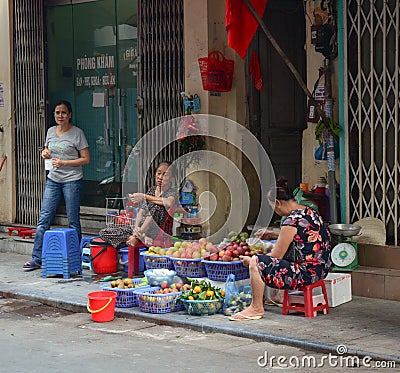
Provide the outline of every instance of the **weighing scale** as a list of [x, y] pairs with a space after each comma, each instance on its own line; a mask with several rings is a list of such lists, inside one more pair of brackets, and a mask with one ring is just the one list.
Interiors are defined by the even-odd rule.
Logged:
[[361, 227], [357, 225], [349, 224], [334, 224], [327, 226], [331, 234], [339, 237], [339, 243], [335, 246], [333, 248], [331, 252], [331, 259], [334, 265], [335, 265], [332, 269], [335, 271], [350, 271], [358, 266], [358, 248], [357, 243], [353, 241], [352, 237], [358, 235], [361, 229]]

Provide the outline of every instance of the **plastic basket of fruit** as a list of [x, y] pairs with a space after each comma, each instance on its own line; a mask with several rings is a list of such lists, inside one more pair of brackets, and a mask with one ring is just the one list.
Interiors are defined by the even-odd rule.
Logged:
[[152, 254], [141, 253], [140, 256], [141, 254], [144, 258], [144, 262], [146, 267], [146, 269], [163, 268], [173, 270], [174, 268], [173, 262], [169, 256]]
[[171, 258], [177, 275], [179, 276], [186, 277], [197, 278], [202, 277], [206, 277], [207, 275], [206, 269], [204, 264], [201, 258], [197, 259], [175, 258]]
[[179, 311], [184, 309], [183, 303], [177, 301], [182, 292], [177, 291], [165, 293], [158, 293], [165, 291], [160, 287], [151, 287], [144, 289], [140, 289], [134, 290], [134, 293], [137, 294], [139, 305], [140, 311], [150, 313], [154, 313], [158, 314]]
[[189, 315], [211, 315], [217, 313], [221, 310], [224, 300], [225, 292], [220, 288], [212, 285], [209, 281], [203, 280], [193, 280], [191, 283], [191, 288], [179, 296], [179, 300], [184, 306]]
[[191, 300], [181, 299], [180, 302], [182, 302], [186, 310], [189, 315], [196, 315], [200, 316], [207, 315], [212, 315], [217, 313], [221, 310], [223, 302], [219, 299], [213, 300]]
[[151, 288], [150, 287], [146, 278], [131, 279], [128, 278], [124, 280], [118, 280], [102, 285], [101, 289], [105, 291], [112, 291], [117, 293], [116, 302], [116, 307], [125, 308], [138, 306], [139, 304], [137, 296], [134, 292], [134, 290], [147, 288]]
[[176, 274], [175, 270], [171, 270], [164, 268], [155, 268], [153, 269], [149, 269], [144, 272], [144, 274], [148, 281], [151, 286], [161, 286], [162, 284], [166, 284], [170, 285], [174, 282], [174, 278]]
[[246, 279], [250, 277], [249, 273], [249, 269], [243, 265], [241, 261], [224, 262], [216, 261], [203, 260], [207, 272], [207, 276], [210, 280], [219, 281], [226, 281], [229, 274], [234, 274], [236, 279], [237, 280], [241, 280]]

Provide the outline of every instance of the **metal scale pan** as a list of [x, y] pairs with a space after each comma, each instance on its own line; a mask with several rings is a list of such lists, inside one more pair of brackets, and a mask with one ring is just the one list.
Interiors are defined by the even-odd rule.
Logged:
[[339, 236], [341, 242], [334, 247], [331, 252], [331, 259], [335, 266], [333, 269], [337, 271], [350, 271], [358, 266], [358, 250], [357, 243], [352, 240], [352, 237], [358, 235], [360, 232], [362, 227], [357, 225], [351, 224], [333, 224], [328, 226], [329, 231], [334, 235]]

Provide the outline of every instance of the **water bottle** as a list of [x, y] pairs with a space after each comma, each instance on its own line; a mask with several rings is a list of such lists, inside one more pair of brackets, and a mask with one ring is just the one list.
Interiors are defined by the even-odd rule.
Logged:
[[133, 202], [127, 202], [126, 205], [126, 216], [131, 219], [134, 219], [135, 215], [135, 207]]

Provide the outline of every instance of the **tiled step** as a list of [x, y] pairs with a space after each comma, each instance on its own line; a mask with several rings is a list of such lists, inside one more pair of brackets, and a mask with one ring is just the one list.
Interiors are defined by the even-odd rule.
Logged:
[[400, 269], [390, 269], [377, 267], [361, 266], [352, 271], [352, 294], [366, 297], [400, 301]]
[[400, 247], [398, 246], [379, 245], [367, 244], [359, 244], [358, 247], [359, 264], [362, 266], [375, 267], [400, 270]]

